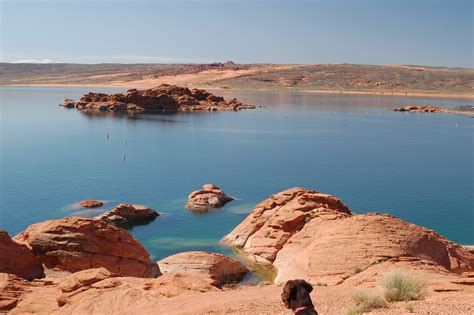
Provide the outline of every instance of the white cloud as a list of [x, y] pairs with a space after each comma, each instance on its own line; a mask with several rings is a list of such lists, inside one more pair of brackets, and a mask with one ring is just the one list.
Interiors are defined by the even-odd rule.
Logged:
[[21, 59], [19, 60], [13, 61], [13, 63], [31, 63], [46, 64], [55, 63], [57, 62], [50, 59], [40, 59], [42, 60], [34, 59]]
[[203, 59], [199, 58], [175, 57], [152, 55], [130, 54], [89, 55], [80, 56], [74, 55], [67, 56], [61, 55], [48, 56], [44, 58], [46, 56], [34, 56], [22, 54], [10, 53], [2, 53], [0, 56], [0, 62], [17, 63], [35, 63], [40, 64], [63, 63], [83, 63], [87, 64], [102, 63], [207, 63], [216, 61], [220, 60]]

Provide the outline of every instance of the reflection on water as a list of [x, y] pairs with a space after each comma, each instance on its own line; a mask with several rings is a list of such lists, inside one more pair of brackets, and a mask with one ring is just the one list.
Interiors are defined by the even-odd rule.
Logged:
[[[412, 114], [387, 111], [386, 108], [415, 103], [448, 106], [468, 105], [470, 101], [413, 98], [282, 93], [249, 93], [226, 91], [215, 92], [230, 98], [234, 96], [244, 102], [267, 107], [235, 112], [211, 112], [150, 115], [139, 114], [132, 118], [127, 115], [90, 115], [56, 106], [65, 97], [76, 99], [92, 89], [50, 88], [0, 88], [1, 131], [0, 190], [0, 227], [14, 235], [35, 222], [72, 215], [94, 216], [112, 208], [116, 202], [147, 205], [162, 214], [149, 224], [129, 229], [144, 245], [156, 260], [184, 250], [202, 250], [233, 254], [230, 250], [219, 245], [218, 241], [244, 219], [257, 203], [273, 194], [289, 187], [300, 186], [338, 195], [355, 212], [386, 212], [438, 231], [452, 240], [463, 243], [474, 243], [473, 226], [472, 161], [473, 126], [471, 118], [442, 114]], [[236, 200], [219, 209], [199, 216], [184, 208], [188, 194], [206, 183], [215, 183]], [[91, 210], [67, 206], [85, 199], [109, 200], [105, 207]], [[101, 90], [108, 93], [121, 90]]]

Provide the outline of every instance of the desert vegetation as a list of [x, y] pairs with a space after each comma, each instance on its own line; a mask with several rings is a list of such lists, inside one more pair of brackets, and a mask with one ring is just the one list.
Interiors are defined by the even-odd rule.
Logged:
[[393, 270], [384, 275], [385, 276], [381, 279], [380, 283], [384, 289], [384, 295], [385, 299], [389, 302], [396, 301], [406, 301], [417, 300], [421, 298], [423, 294], [426, 282], [418, 276], [412, 274], [405, 271], [399, 270]]
[[[380, 283], [383, 289], [383, 294], [366, 291], [360, 291], [354, 294], [352, 298], [355, 305], [347, 310], [346, 315], [357, 315], [369, 312], [375, 309], [384, 308], [388, 306], [390, 302], [407, 301], [417, 300], [422, 298], [426, 285], [426, 281], [420, 277], [404, 270], [392, 270], [388, 272], [381, 278]], [[414, 304], [410, 302], [407, 302], [404, 307], [406, 311], [412, 313], [414, 310]]]

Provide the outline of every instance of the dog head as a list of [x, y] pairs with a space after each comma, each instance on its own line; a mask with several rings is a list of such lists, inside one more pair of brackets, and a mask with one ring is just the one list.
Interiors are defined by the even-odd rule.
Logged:
[[283, 302], [287, 308], [291, 309], [295, 309], [295, 308], [304, 306], [309, 307], [313, 307], [311, 299], [309, 295], [313, 289], [312, 285], [304, 280], [296, 279], [298, 280], [289, 280], [285, 285], [282, 292], [281, 297]]

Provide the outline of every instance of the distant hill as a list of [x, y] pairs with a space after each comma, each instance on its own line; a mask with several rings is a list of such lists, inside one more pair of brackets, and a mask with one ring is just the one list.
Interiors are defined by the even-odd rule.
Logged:
[[337, 64], [296, 65], [256, 64], [237, 64], [231, 61], [223, 63], [201, 64], [22, 64], [0, 63], [0, 85], [65, 85], [88, 86], [112, 86], [128, 88], [136, 87], [141, 88], [150, 87], [164, 83], [219, 89], [305, 92], [352, 93], [363, 93], [392, 95], [423, 95], [463, 97], [474, 98], [474, 69], [399, 65], [389, 65], [385, 66], [373, 65]]

